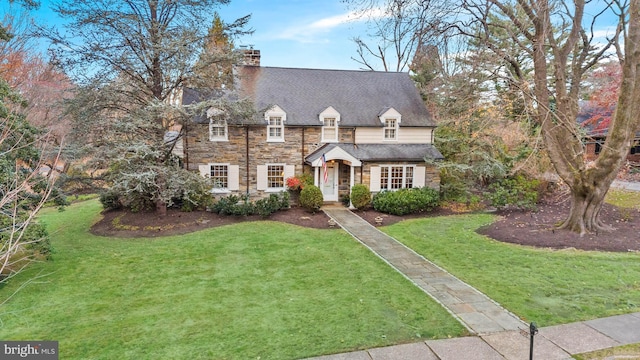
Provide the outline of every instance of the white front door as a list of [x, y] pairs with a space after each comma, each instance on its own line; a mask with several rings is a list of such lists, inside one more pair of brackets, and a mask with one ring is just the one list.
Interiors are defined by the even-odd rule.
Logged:
[[321, 169], [321, 187], [324, 201], [338, 201], [338, 170], [339, 164], [334, 162], [335, 163], [327, 163], [327, 180], [328, 181], [324, 182], [324, 176]]

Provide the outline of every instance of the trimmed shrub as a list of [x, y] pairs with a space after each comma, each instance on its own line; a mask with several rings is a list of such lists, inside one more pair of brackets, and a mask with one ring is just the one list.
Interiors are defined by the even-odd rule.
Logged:
[[105, 210], [116, 210], [122, 208], [123, 205], [120, 200], [118, 193], [113, 191], [107, 191], [101, 193], [99, 199], [102, 205]]
[[348, 194], [344, 194], [346, 195], [342, 195], [340, 199], [341, 203], [346, 207], [349, 207], [350, 203], [350, 195]]
[[356, 208], [360, 210], [364, 209], [370, 205], [371, 201], [371, 194], [369, 189], [366, 185], [362, 184], [357, 184], [352, 187], [350, 196], [351, 204]]
[[383, 191], [375, 195], [372, 202], [374, 210], [395, 215], [403, 215], [432, 210], [439, 205], [439, 194], [438, 190], [427, 187], [422, 188], [402, 189], [395, 191]]
[[290, 202], [291, 198], [291, 194], [289, 192], [285, 191], [284, 191], [279, 194], [279, 199], [280, 203], [279, 210], [286, 209], [290, 208], [291, 204]]
[[289, 194], [286, 192], [282, 192], [278, 194], [272, 194], [267, 198], [260, 199], [254, 202], [249, 201], [249, 196], [245, 194], [241, 196], [231, 195], [221, 198], [210, 207], [210, 210], [221, 215], [238, 215], [247, 216], [257, 214], [266, 217], [280, 210], [289, 208]]
[[308, 210], [312, 212], [318, 211], [321, 207], [323, 203], [323, 197], [322, 192], [319, 187], [313, 185], [309, 185], [304, 187], [301, 191], [299, 201], [301, 206]]
[[264, 198], [256, 201], [254, 208], [256, 213], [261, 216], [266, 217], [284, 208], [288, 208], [289, 204], [289, 195], [287, 192], [283, 192], [279, 194], [270, 194], [269, 198]]
[[185, 171], [180, 171], [172, 176], [171, 183], [168, 187], [174, 195], [170, 204], [175, 207], [178, 206], [182, 211], [187, 212], [208, 207], [213, 201], [213, 197], [211, 191], [211, 185], [208, 179], [203, 179], [199, 174]]
[[504, 179], [490, 185], [489, 188], [490, 192], [485, 193], [485, 197], [490, 201], [491, 205], [499, 209], [511, 206], [520, 209], [526, 209], [531, 210], [535, 209], [538, 201], [538, 189], [541, 183], [536, 179], [530, 179], [522, 175], [518, 175], [514, 177]]

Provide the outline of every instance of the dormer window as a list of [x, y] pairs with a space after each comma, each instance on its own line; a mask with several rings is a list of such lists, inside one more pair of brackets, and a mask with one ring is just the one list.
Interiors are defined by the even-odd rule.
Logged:
[[387, 108], [378, 116], [383, 125], [383, 141], [394, 141], [398, 140], [399, 125], [401, 121], [401, 114], [392, 108]]
[[210, 141], [228, 141], [227, 132], [227, 123], [225, 119], [211, 119], [209, 124], [210, 136]]
[[396, 140], [397, 138], [397, 119], [396, 119], [390, 118], [392, 119], [385, 119], [384, 128], [384, 140]]
[[265, 112], [265, 119], [267, 123], [267, 142], [284, 142], [284, 123], [286, 120], [286, 114], [280, 107], [276, 105], [269, 110]]
[[268, 140], [271, 141], [279, 140], [283, 140], [283, 122], [281, 117], [271, 116], [273, 117], [269, 117], [268, 130]]
[[210, 141], [228, 141], [228, 131], [227, 122], [225, 118], [225, 113], [221, 110], [216, 108], [212, 108], [207, 111], [207, 116], [209, 119], [209, 133]]
[[340, 119], [340, 114], [332, 107], [328, 107], [318, 116], [323, 125], [322, 128], [322, 142], [338, 142], [338, 126]]

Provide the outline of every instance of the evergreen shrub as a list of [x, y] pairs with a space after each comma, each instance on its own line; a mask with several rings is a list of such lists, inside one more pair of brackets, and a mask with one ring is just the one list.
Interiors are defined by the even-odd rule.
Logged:
[[352, 187], [350, 196], [351, 204], [356, 208], [360, 210], [364, 209], [371, 204], [371, 194], [369, 189], [366, 185], [362, 184], [357, 184]]
[[440, 199], [438, 190], [427, 187], [421, 188], [401, 189], [394, 191], [389, 191], [385, 190], [375, 195], [372, 200], [373, 208], [377, 211], [401, 216], [402, 215], [426, 211], [430, 211], [439, 206]]
[[323, 203], [323, 196], [320, 188], [314, 185], [308, 185], [301, 190], [299, 202], [300, 202], [300, 205], [311, 212], [315, 212], [319, 210]]

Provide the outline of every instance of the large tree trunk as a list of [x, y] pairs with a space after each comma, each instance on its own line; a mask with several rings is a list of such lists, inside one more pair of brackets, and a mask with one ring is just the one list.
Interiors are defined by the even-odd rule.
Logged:
[[161, 200], [157, 200], [156, 203], [156, 211], [157, 215], [163, 217], [167, 215], [167, 203]]
[[599, 216], [605, 197], [611, 182], [603, 181], [594, 186], [589, 186], [586, 184], [575, 185], [571, 190], [571, 208], [567, 218], [559, 227], [579, 233], [583, 235], [588, 232], [592, 232], [596, 233], [600, 231], [605, 231], [611, 229], [610, 225], [602, 223]]
[[[572, 199], [570, 213], [560, 227], [585, 235], [588, 231], [598, 233], [612, 228], [602, 223], [599, 216], [606, 194], [629, 150], [633, 136], [638, 127], [640, 108], [639, 73], [636, 68], [640, 63], [640, 25], [639, 0], [631, 1], [627, 36], [625, 40], [625, 60], [623, 64], [623, 81], [619, 94], [619, 99], [615, 116], [612, 120], [604, 148], [595, 163], [591, 164], [586, 161], [580, 132], [576, 127], [576, 117], [578, 110], [578, 92], [582, 71], [570, 73], [566, 72], [570, 53], [580, 46], [578, 30], [585, 1], [575, 1], [575, 10], [574, 27], [562, 45], [549, 36], [552, 27], [549, 15], [550, 7], [546, 0], [533, 1], [536, 16], [532, 18], [534, 27], [533, 54], [537, 121], [541, 125], [541, 129], [550, 158], [558, 174], [567, 184], [571, 190]], [[549, 86], [549, 62], [554, 70], [553, 76], [554, 82]], [[550, 104], [550, 94], [555, 98], [555, 104]], [[551, 55], [547, 54], [546, 46], [551, 48]]]
[[[626, 2], [604, 2], [603, 6], [610, 6], [595, 15], [591, 11], [585, 20], [585, 6], [591, 1], [577, 0], [570, 2], [555, 0], [467, 0], [464, 5], [480, 26], [481, 35], [471, 34], [513, 67], [519, 68], [518, 60], [500, 48], [501, 40], [492, 38], [494, 33], [509, 33], [513, 41], [522, 51], [520, 55], [526, 59], [520, 60], [527, 68], [531, 60], [533, 64], [533, 88], [522, 70], [514, 73], [525, 98], [531, 98], [529, 109], [540, 129], [548, 155], [557, 173], [571, 190], [572, 200], [570, 214], [560, 227], [581, 233], [604, 231], [608, 227], [601, 222], [599, 215], [607, 192], [630, 148], [632, 139], [640, 124], [640, 26], [640, 0], [630, 0], [627, 8]], [[606, 57], [613, 46], [623, 62], [623, 79], [615, 115], [609, 127], [607, 139], [603, 150], [595, 162], [589, 163], [584, 157], [583, 131], [577, 123], [581, 85], [586, 72]], [[586, 28], [582, 25], [594, 21], [603, 22], [605, 14], [610, 15], [618, 10], [628, 11], [628, 15], [622, 11], [616, 33], [606, 43], [596, 46], [593, 40], [593, 29]], [[624, 33], [624, 52], [619, 48], [622, 42], [619, 35]], [[505, 25], [505, 19], [510, 20], [513, 26]], [[615, 9], [616, 4], [623, 9]]]
[[625, 41], [625, 59], [623, 63], [623, 79], [619, 93], [619, 97], [615, 115], [610, 125], [608, 135], [602, 151], [593, 166], [578, 173], [574, 173], [572, 178], [568, 182], [572, 192], [572, 206], [569, 216], [561, 227], [578, 232], [583, 235], [587, 232], [596, 232], [611, 229], [608, 225], [602, 223], [598, 215], [604, 202], [604, 198], [617, 173], [624, 162], [634, 136], [640, 125], [640, 74], [638, 70], [640, 64], [640, 0], [631, 0], [629, 10], [628, 32]]

